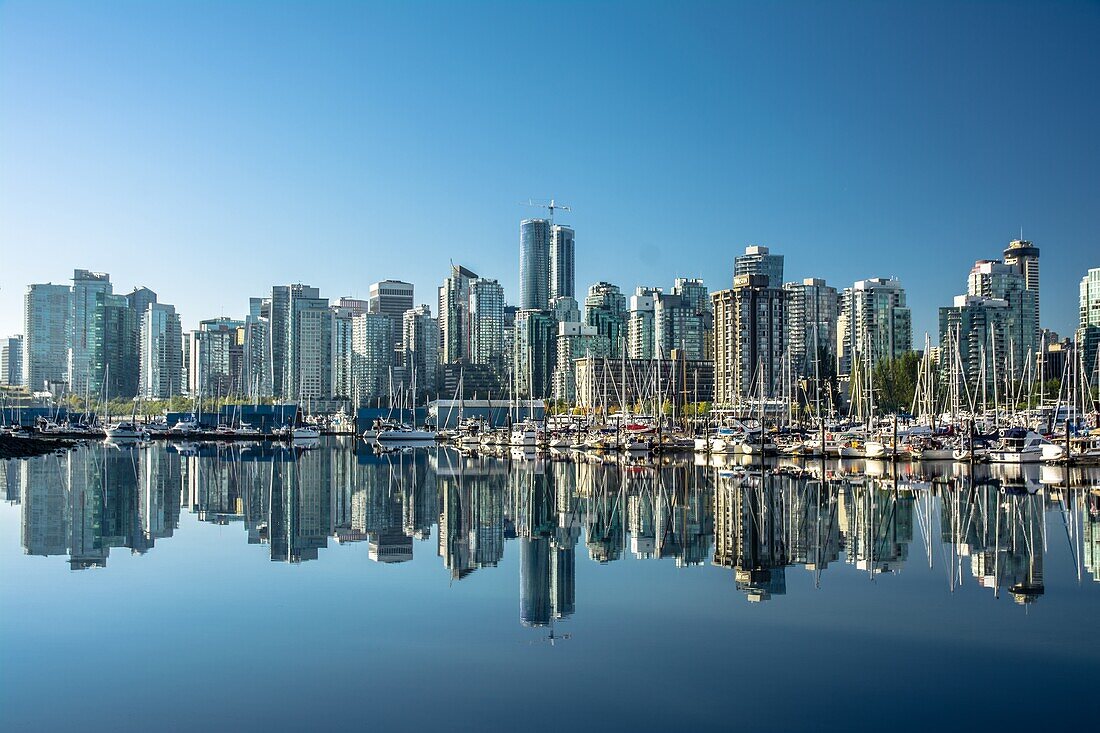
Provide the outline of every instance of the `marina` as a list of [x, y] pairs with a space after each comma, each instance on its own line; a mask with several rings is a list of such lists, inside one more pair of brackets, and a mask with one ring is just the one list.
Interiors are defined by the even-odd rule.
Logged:
[[[503, 715], [519, 714], [532, 687], [572, 699], [556, 716], [524, 725], [528, 730], [595, 729], [592, 720], [613, 713], [617, 725], [654, 730], [653, 712], [633, 703], [635, 680], [610, 681], [600, 660], [662, 660], [661, 695], [692, 701], [687, 710], [658, 714], [660, 726], [692, 727], [722, 717], [770, 730], [809, 727], [823, 705], [854, 727], [873, 726], [888, 710], [889, 691], [900, 684], [935, 695], [938, 713], [962, 725], [1054, 723], [1075, 717], [1059, 705], [973, 707], [967, 684], [930, 684], [957, 669], [1008, 689], [1026, 669], [1033, 695], [1088, 695], [1100, 655], [1100, 643], [1090, 631], [1100, 600], [1100, 469], [1088, 467], [804, 459], [799, 457], [505, 449], [499, 455], [436, 444], [391, 450], [355, 437], [322, 437], [306, 451], [279, 442], [86, 442], [64, 452], [21, 461], [0, 461], [0, 571], [5, 579], [2, 616], [24, 620], [0, 633], [5, 719], [12, 725], [55, 720], [44, 698], [55, 684], [65, 684], [87, 730], [148, 730], [147, 714], [115, 716], [130, 683], [144, 673], [123, 663], [135, 641], [154, 635], [175, 660], [141, 703], [158, 709], [157, 728], [190, 727], [209, 714], [249, 730], [284, 724], [301, 712], [286, 691], [324, 679], [329, 695], [363, 701], [383, 726], [405, 717], [413, 679], [444, 688], [475, 652], [477, 684], [425, 715], [437, 723], [493, 705]], [[220, 698], [200, 707], [167, 705], [169, 691], [196, 675], [268, 702], [246, 715]], [[108, 685], [80, 686], [63, 661], [92, 652], [114, 671]], [[817, 682], [798, 693], [800, 705], [779, 705], [778, 679], [793, 665]], [[353, 725], [356, 706], [333, 705], [323, 716], [332, 725]], [[99, 620], [96, 634], [78, 633], [67, 608]], [[269, 640], [287, 635], [301, 639], [288, 659]], [[918, 716], [892, 727], [922, 729]], [[575, 694], [595, 684], [601, 695]]]

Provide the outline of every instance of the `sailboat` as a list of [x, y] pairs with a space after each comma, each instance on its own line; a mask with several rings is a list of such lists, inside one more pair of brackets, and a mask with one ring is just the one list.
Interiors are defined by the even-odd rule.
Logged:
[[[381, 444], [395, 444], [408, 443], [419, 444], [434, 443], [438, 437], [434, 430], [418, 429], [413, 426], [403, 424], [398, 427], [384, 430], [378, 432], [375, 439]], [[415, 395], [416, 381], [416, 372], [414, 366], [412, 373], [410, 392], [412, 396], [412, 414], [414, 424], [416, 405]]]

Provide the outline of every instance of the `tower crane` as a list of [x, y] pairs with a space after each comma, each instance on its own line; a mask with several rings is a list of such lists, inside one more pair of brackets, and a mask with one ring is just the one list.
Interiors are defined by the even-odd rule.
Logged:
[[571, 212], [570, 206], [557, 204], [553, 197], [548, 203], [536, 202], [530, 199], [526, 202], [521, 202], [521, 205], [523, 205], [540, 208], [544, 208], [549, 210], [549, 220], [552, 226], [554, 217], [554, 211], [559, 210]]

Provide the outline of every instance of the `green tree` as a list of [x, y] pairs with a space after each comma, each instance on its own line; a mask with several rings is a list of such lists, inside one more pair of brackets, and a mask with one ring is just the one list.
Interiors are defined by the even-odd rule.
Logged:
[[910, 410], [916, 389], [921, 358], [917, 352], [910, 351], [895, 359], [881, 360], [875, 366], [872, 377], [876, 408], [879, 411], [893, 413]]

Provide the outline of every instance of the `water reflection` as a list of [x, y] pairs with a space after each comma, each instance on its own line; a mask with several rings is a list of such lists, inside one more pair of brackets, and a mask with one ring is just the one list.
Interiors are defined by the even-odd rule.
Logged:
[[112, 547], [144, 554], [179, 528], [181, 511], [209, 524], [241, 525], [246, 543], [267, 545], [271, 561], [298, 563], [319, 559], [328, 543], [367, 542], [370, 561], [399, 564], [430, 547], [434, 529], [435, 551], [454, 582], [502, 562], [508, 545], [519, 547], [519, 621], [541, 627], [575, 614], [578, 552], [601, 564], [634, 559], [672, 561], [680, 568], [710, 563], [729, 570], [736, 587], [749, 601], [763, 601], [787, 594], [787, 569], [802, 566], [820, 586], [830, 567], [847, 565], [873, 579], [917, 562], [943, 567], [950, 589], [969, 581], [1021, 603], [1034, 603], [1044, 595], [1044, 559], [1050, 541], [1068, 542], [1078, 578], [1098, 579], [1100, 568], [1100, 492], [1097, 472], [1042, 468], [891, 467], [866, 463], [788, 465], [773, 473], [734, 464], [706, 465], [693, 460], [634, 463], [477, 456], [442, 448], [377, 454], [367, 444], [329, 440], [316, 450], [301, 453], [280, 444], [122, 447], [101, 444], [32, 460], [0, 463], [0, 487], [8, 501], [21, 505], [21, 544], [27, 555], [66, 556], [72, 570], [106, 566]]

